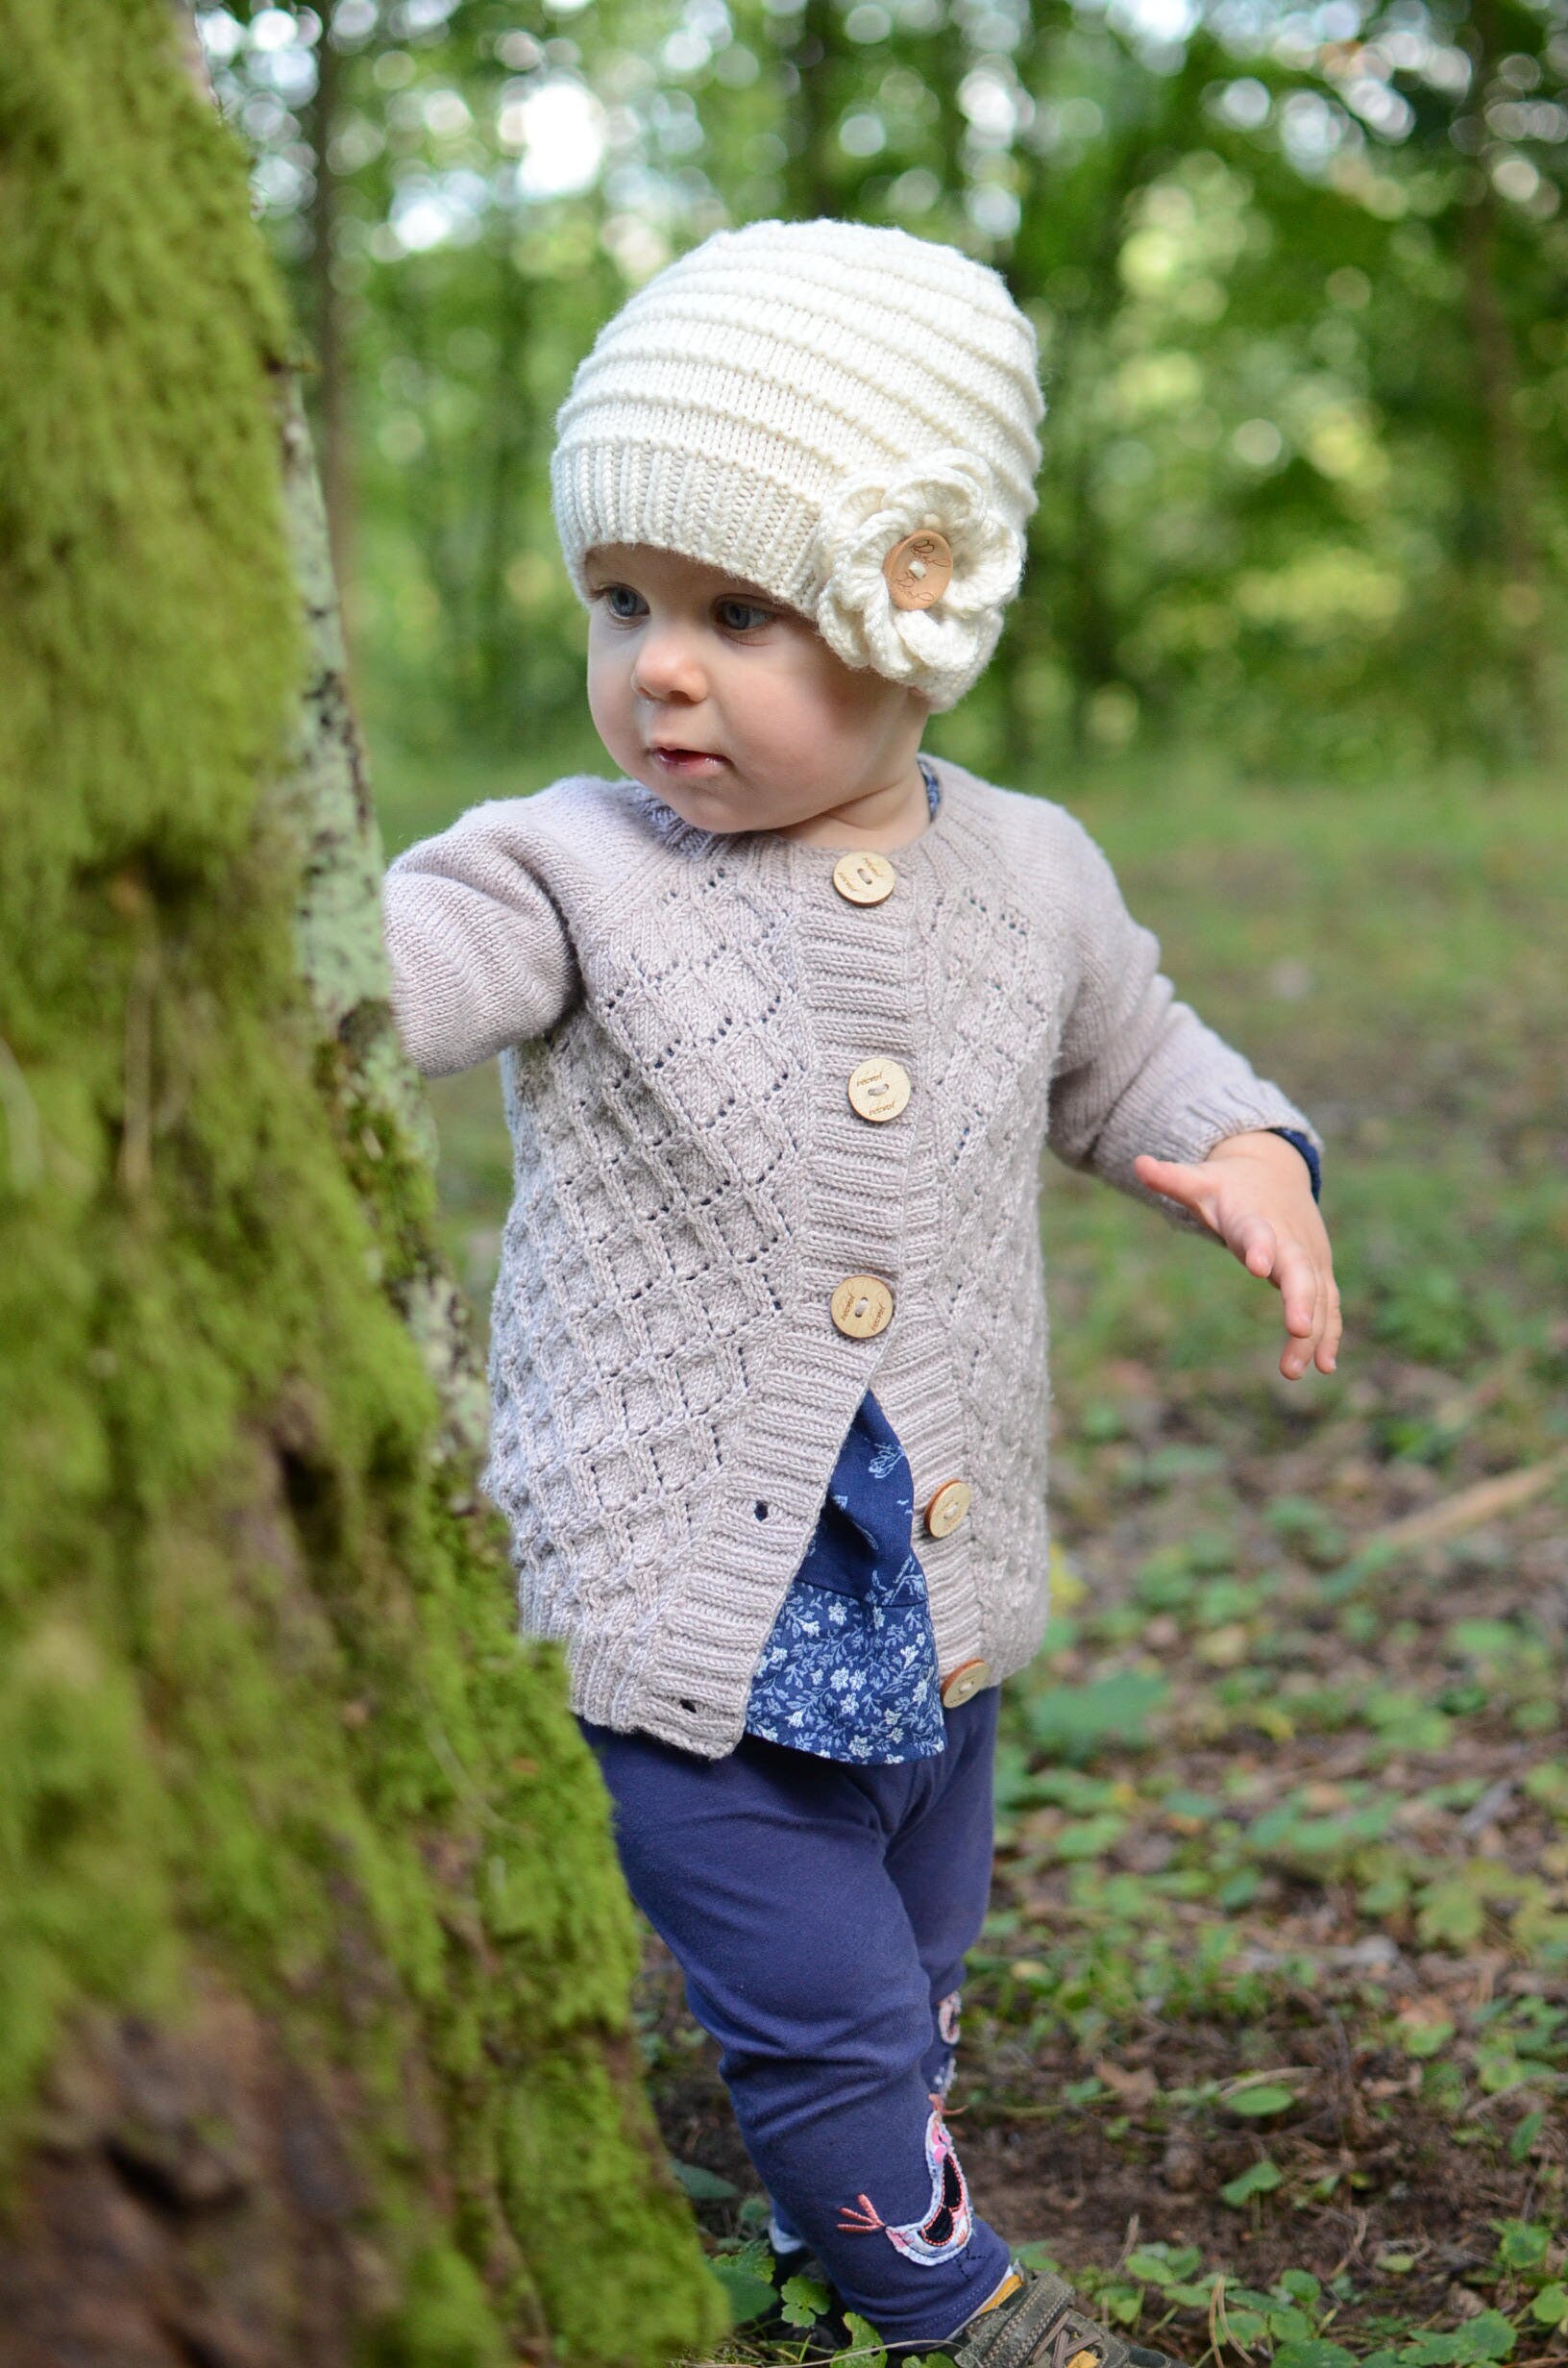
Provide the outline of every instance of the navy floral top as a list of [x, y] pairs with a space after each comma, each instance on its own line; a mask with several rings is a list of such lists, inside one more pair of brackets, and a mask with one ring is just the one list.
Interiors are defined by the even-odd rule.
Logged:
[[844, 1443], [813, 1539], [760, 1659], [749, 1696], [747, 1732], [765, 1739], [839, 1761], [888, 1764], [933, 1756], [945, 1748], [936, 1650], [923, 1570], [912, 1548], [913, 1485], [908, 1458], [873, 1394], [866, 1394]]
[[[760, 1658], [748, 1699], [747, 1732], [761, 1739], [840, 1762], [885, 1764], [936, 1756], [946, 1744], [936, 1649], [923, 1569], [913, 1549], [913, 1480], [907, 1455], [872, 1393], [866, 1394], [841, 1448], [814, 1537]], [[1320, 1168], [1315, 1147], [1297, 1131], [1278, 1128], [1308, 1162], [1314, 1199], [1320, 1196]], [[920, 760], [933, 818], [941, 796], [936, 777]]]

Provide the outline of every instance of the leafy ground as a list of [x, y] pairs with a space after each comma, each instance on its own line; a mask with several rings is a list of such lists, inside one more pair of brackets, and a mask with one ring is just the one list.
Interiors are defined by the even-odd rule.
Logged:
[[[1262, 795], [1174, 780], [1068, 796], [1113, 853], [1133, 908], [1159, 929], [1182, 990], [1312, 1110], [1329, 1141], [1326, 1196], [1350, 1325], [1339, 1375], [1291, 1388], [1274, 1375], [1275, 1303], [1224, 1259], [1106, 1192], [1052, 1171], [1043, 1205], [1055, 1324], [1054, 1474], [1061, 1612], [1037, 1668], [1008, 1689], [995, 1908], [973, 1968], [955, 2122], [979, 2206], [1012, 2236], [1060, 2264], [1118, 2322], [1188, 2357], [1275, 2358], [1281, 2368], [1568, 2360], [1568, 981], [1560, 956], [1568, 850], [1558, 793], [1528, 786]], [[758, 2208], [705, 2043], [682, 2016], [672, 1970], [650, 1950], [644, 1998], [647, 2054], [665, 2130], [732, 2282], [752, 2268]], [[506, 1177], [492, 1079], [450, 1081], [438, 1095], [453, 1249], [476, 1291], [488, 1284]], [[404, 786], [401, 836], [445, 819]]]

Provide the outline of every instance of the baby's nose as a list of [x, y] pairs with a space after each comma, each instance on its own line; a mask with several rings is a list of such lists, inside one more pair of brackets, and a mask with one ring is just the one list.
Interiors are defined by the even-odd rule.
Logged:
[[643, 635], [634, 665], [634, 685], [646, 696], [656, 699], [698, 699], [705, 694], [705, 676], [698, 653], [694, 649], [688, 636], [669, 630]]

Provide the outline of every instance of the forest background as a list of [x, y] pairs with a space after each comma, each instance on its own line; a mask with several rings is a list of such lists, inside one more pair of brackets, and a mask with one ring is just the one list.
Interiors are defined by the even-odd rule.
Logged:
[[[1050, 417], [1027, 587], [983, 685], [930, 735], [938, 750], [1084, 812], [1192, 999], [1319, 1117], [1351, 1331], [1341, 1375], [1294, 1394], [1269, 1374], [1272, 1312], [1139, 1211], [1057, 1175], [1045, 1203], [1056, 1324], [1059, 1619], [1040, 1669], [1010, 1695], [997, 1905], [978, 1968], [962, 2127], [980, 2199], [1147, 2333], [1329, 2368], [1361, 2351], [1420, 2368], [1568, 2350], [1568, 1764], [1561, 1743], [1568, 1651], [1563, 902], [1568, 872], [1559, 786], [1568, 402], [1568, 9], [1503, 1], [1051, 0], [594, 0], [532, 12], [496, 0], [340, 0], [201, 14], [221, 104], [252, 150], [256, 205], [291, 288], [386, 840], [396, 849], [473, 802], [602, 762], [581, 702], [582, 620], [556, 558], [546, 492], [552, 417], [576, 360], [628, 288], [713, 228], [775, 212], [890, 219], [993, 261], [1038, 326]], [[666, 2137], [743, 2309], [756, 2265], [756, 2206], [705, 2053], [650, 1959], [641, 2030]], [[482, 1308], [508, 1185], [494, 1077], [486, 1073], [438, 1089], [447, 1242]]]
[[256, 151], [254, 186], [312, 356], [324, 472], [363, 695], [376, 728], [416, 749], [582, 746], [579, 614], [556, 561], [547, 504], [553, 411], [600, 320], [661, 262], [725, 222], [833, 212], [958, 242], [997, 266], [1039, 331], [1051, 417], [1026, 597], [983, 686], [940, 735], [954, 755], [1035, 782], [1068, 752], [1215, 745], [1250, 766], [1374, 777], [1460, 756], [1508, 763], [1551, 753], [1560, 721], [1568, 284], [1568, 29], [1554, 0], [557, 0], [541, 12], [492, 0], [339, 0], [330, 13], [275, 7], [202, 19], [225, 108]]

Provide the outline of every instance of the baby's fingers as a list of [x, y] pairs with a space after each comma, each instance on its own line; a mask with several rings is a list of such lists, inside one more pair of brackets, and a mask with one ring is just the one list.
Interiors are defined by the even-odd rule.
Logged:
[[1320, 1328], [1320, 1306], [1322, 1295], [1318, 1273], [1308, 1252], [1295, 1244], [1287, 1242], [1280, 1249], [1270, 1271], [1281, 1295], [1286, 1329], [1299, 1342], [1312, 1342]]
[[1237, 1221], [1229, 1237], [1229, 1246], [1250, 1273], [1259, 1278], [1278, 1278], [1278, 1268], [1281, 1256], [1274, 1226], [1262, 1215], [1249, 1215]]
[[1329, 1348], [1329, 1364], [1322, 1362], [1331, 1320], [1337, 1321], [1337, 1305], [1330, 1278], [1321, 1272], [1305, 1250], [1290, 1243], [1283, 1250], [1273, 1278], [1281, 1292], [1288, 1341], [1280, 1360], [1280, 1369], [1286, 1378], [1299, 1379], [1314, 1361], [1325, 1371], [1332, 1369], [1333, 1350]]
[[1342, 1317], [1338, 1291], [1331, 1272], [1324, 1279], [1324, 1315], [1318, 1337], [1313, 1345], [1313, 1361], [1320, 1371], [1327, 1373], [1335, 1371], [1342, 1332]]

